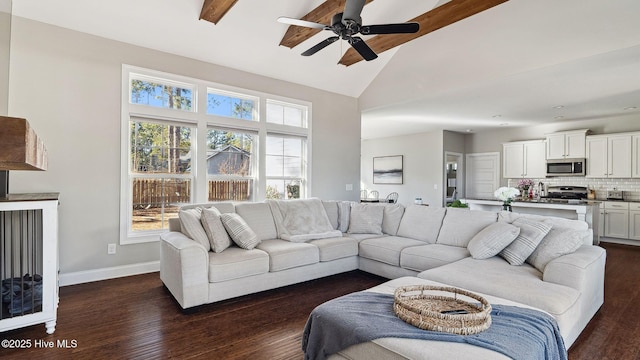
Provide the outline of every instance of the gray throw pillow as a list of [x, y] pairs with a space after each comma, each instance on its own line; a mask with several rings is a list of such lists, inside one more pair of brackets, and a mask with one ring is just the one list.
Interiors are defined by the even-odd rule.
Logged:
[[474, 259], [487, 259], [496, 255], [502, 251], [506, 247], [514, 241], [520, 232], [520, 228], [507, 223], [496, 222], [486, 227], [476, 234], [470, 241], [467, 248]]
[[231, 245], [231, 240], [220, 218], [221, 214], [217, 208], [211, 207], [202, 210], [201, 217], [201, 222], [207, 235], [209, 241], [211, 245], [212, 250], [217, 253], [220, 253]]
[[220, 215], [223, 224], [233, 241], [240, 247], [244, 249], [251, 250], [261, 242], [257, 235], [249, 226], [241, 216], [235, 213], [226, 213]]
[[210, 243], [206, 233], [201, 223], [201, 216], [202, 208], [198, 207], [198, 208], [189, 209], [185, 210], [180, 210], [178, 214], [181, 226], [181, 231], [190, 238], [204, 246], [207, 251], [211, 249]]
[[583, 245], [583, 237], [591, 232], [587, 230], [576, 230], [569, 228], [559, 228], [553, 227], [547, 235], [542, 240], [538, 246], [531, 255], [527, 258], [526, 262], [530, 264], [543, 273], [547, 264], [554, 259], [574, 252]]
[[543, 222], [535, 221], [523, 218], [519, 218], [513, 222], [513, 225], [520, 228], [520, 232], [518, 236], [513, 242], [500, 252], [500, 255], [512, 265], [522, 265], [529, 256], [531, 255], [538, 245], [551, 229], [553, 225]]
[[371, 204], [353, 204], [350, 211], [350, 219], [348, 233], [354, 233], [377, 234], [382, 235], [382, 224], [384, 213], [384, 207]]

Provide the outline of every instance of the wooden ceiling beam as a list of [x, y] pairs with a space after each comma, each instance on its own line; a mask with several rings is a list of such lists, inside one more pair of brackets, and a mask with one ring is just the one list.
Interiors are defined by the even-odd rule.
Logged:
[[200, 18], [201, 20], [205, 20], [217, 24], [221, 19], [235, 4], [238, 0], [205, 0], [201, 11]]
[[[334, 14], [341, 12], [344, 8], [346, 0], [327, 0], [316, 8], [300, 19], [302, 20], [324, 24], [331, 25], [331, 21]], [[323, 30], [320, 29], [316, 29], [291, 25], [288, 28], [280, 43], [280, 45], [292, 48], [298, 45]], [[367, 4], [374, 0], [367, 0], [366, 3]]]
[[[408, 21], [409, 22], [416, 22], [420, 24], [420, 29], [417, 33], [407, 34], [379, 35], [366, 40], [366, 42], [372, 50], [378, 54], [385, 51], [432, 32], [503, 3], [509, 0], [451, 0], [451, 1]], [[338, 62], [348, 67], [364, 59], [351, 47]]]

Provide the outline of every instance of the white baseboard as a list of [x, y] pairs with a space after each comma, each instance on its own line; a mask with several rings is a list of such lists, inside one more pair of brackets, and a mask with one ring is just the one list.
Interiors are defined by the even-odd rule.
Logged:
[[106, 268], [91, 270], [69, 273], [63, 273], [59, 274], [59, 286], [65, 286], [104, 280], [117, 278], [159, 271], [160, 267], [159, 261], [128, 265]]

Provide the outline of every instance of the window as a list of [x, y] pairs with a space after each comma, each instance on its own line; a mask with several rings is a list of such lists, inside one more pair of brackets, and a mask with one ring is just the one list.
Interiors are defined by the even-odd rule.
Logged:
[[306, 108], [301, 106], [297, 106], [293, 104], [289, 104], [277, 101], [269, 100], [267, 103], [267, 122], [269, 123], [285, 125], [305, 128], [307, 127], [306, 118]]
[[191, 152], [192, 135], [196, 131], [191, 127], [180, 124], [154, 122], [141, 119], [131, 118], [129, 132], [130, 139], [129, 178], [128, 185], [131, 189], [130, 208], [131, 217], [128, 226], [128, 233], [133, 235], [137, 233], [163, 230], [168, 228], [168, 219], [177, 216], [178, 208], [176, 203], [187, 203], [191, 201], [191, 187], [192, 181]]
[[254, 140], [258, 134], [243, 132], [234, 132], [226, 130], [209, 129], [207, 133], [207, 151], [208, 201], [214, 201], [235, 200], [233, 201], [251, 200], [255, 181], [254, 175], [256, 166], [253, 151], [255, 147]]
[[[310, 103], [161, 72], [123, 65], [122, 77], [121, 186], [121, 245], [158, 240], [158, 235], [167, 230], [170, 219], [178, 216], [179, 204], [218, 201], [259, 201], [268, 198], [303, 198], [307, 196], [310, 143]], [[198, 99], [206, 105], [198, 106]]]
[[303, 138], [274, 135], [268, 135], [266, 139], [267, 143], [266, 150], [267, 199], [288, 199], [301, 197], [301, 187], [304, 183], [305, 154], [306, 142]]
[[240, 94], [236, 94], [219, 90], [209, 89], [207, 99], [207, 114], [229, 117], [246, 120], [256, 120], [257, 118], [256, 112], [257, 108], [256, 104], [257, 100], [252, 97]]
[[130, 84], [130, 102], [133, 104], [139, 104], [162, 108], [183, 110], [190, 111], [192, 110], [193, 89], [187, 84], [182, 84], [172, 83], [166, 80], [161, 82], [157, 79], [148, 79], [143, 76], [131, 77]]

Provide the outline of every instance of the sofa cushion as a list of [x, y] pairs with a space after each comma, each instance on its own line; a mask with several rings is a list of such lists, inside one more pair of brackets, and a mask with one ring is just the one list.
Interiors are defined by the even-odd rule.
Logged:
[[395, 266], [400, 266], [400, 256], [403, 249], [414, 246], [424, 245], [423, 241], [403, 237], [393, 236], [384, 236], [386, 237], [375, 238], [364, 240], [359, 243], [359, 256], [365, 258], [378, 261]]
[[428, 206], [416, 205], [410, 205], [405, 210], [397, 232], [397, 236], [405, 237], [418, 240], [429, 243], [435, 243], [438, 237], [438, 235], [446, 210], [445, 208], [432, 208]]
[[382, 233], [390, 235], [396, 235], [405, 210], [404, 206], [400, 204], [385, 204], [384, 206], [382, 226]]
[[319, 251], [318, 247], [308, 243], [294, 243], [289, 241], [277, 239], [263, 241], [256, 247], [266, 252], [269, 256], [269, 271], [273, 272], [306, 265], [317, 263], [319, 262]]
[[513, 223], [515, 220], [523, 218], [535, 221], [544, 221], [551, 224], [553, 227], [570, 228], [576, 230], [587, 230], [589, 225], [585, 221], [579, 220], [561, 218], [552, 216], [548, 216], [531, 214], [526, 214], [510, 212], [503, 211], [498, 214], [498, 221]]
[[479, 260], [469, 257], [446, 265], [421, 272], [416, 276], [426, 279], [441, 282], [449, 285], [487, 294], [522, 303], [544, 310], [556, 317], [569, 312], [578, 302], [580, 295], [578, 290], [565, 286], [543, 281], [541, 272], [527, 264], [520, 266], [512, 266], [500, 257], [496, 256], [485, 260]]
[[179, 216], [181, 227], [181, 231], [186, 235], [198, 243], [205, 247], [208, 252], [211, 248], [209, 240], [201, 222], [201, 216], [202, 208], [198, 207], [190, 209], [182, 210], [184, 209], [179, 210]]
[[465, 258], [469, 256], [469, 252], [466, 248], [439, 244], [425, 244], [427, 245], [416, 246], [403, 249], [400, 256], [400, 266], [403, 268], [416, 271], [422, 271], [447, 264]]
[[221, 252], [231, 245], [231, 240], [220, 218], [221, 214], [217, 208], [211, 207], [212, 208], [203, 209], [201, 213], [201, 221], [210, 243], [212, 250], [217, 253]]
[[224, 213], [220, 217], [225, 228], [233, 241], [240, 247], [244, 249], [250, 250], [260, 243], [260, 240], [256, 234], [243, 219], [240, 215], [233, 213]]
[[536, 248], [526, 261], [540, 271], [543, 272], [547, 264], [552, 260], [561, 256], [575, 252], [579, 247], [583, 245], [583, 237], [591, 232], [584, 230], [574, 230], [570, 228], [553, 227]]
[[384, 208], [373, 204], [353, 204], [350, 213], [350, 219], [348, 233], [382, 234], [382, 224], [384, 213]]
[[222, 282], [244, 277], [252, 276], [269, 272], [269, 258], [268, 254], [261, 250], [256, 249], [248, 250], [242, 249], [234, 245], [219, 253], [209, 252], [209, 282]]
[[437, 240], [438, 244], [466, 247], [473, 236], [489, 225], [498, 221], [496, 212], [470, 210], [463, 208], [447, 208]]
[[358, 241], [349, 237], [338, 237], [334, 238], [312, 240], [307, 243], [317, 246], [319, 250], [319, 260], [322, 262], [330, 261], [342, 258], [354, 256], [358, 256]]
[[260, 240], [274, 239], [278, 237], [276, 228], [271, 211], [270, 206], [266, 203], [240, 203], [235, 206], [236, 213], [240, 215], [257, 235]]
[[389, 235], [379, 234], [345, 234], [344, 236], [355, 240], [358, 242], [368, 239], [377, 238], [387, 237]]
[[471, 239], [467, 247], [471, 255], [475, 259], [486, 259], [494, 256], [498, 254], [516, 238], [520, 232], [520, 228], [504, 222], [496, 222], [484, 228]]
[[323, 200], [322, 203], [325, 209], [325, 211], [333, 229], [337, 230], [338, 229], [339, 221], [338, 223], [339, 218], [338, 203], [337, 201], [329, 201]]
[[538, 245], [553, 226], [544, 222], [531, 220], [526, 218], [519, 218], [513, 222], [513, 225], [520, 228], [520, 232], [516, 239], [504, 249], [499, 254], [512, 265], [522, 265], [525, 261], [533, 252]]
[[349, 226], [350, 212], [353, 202], [347, 201], [338, 201], [338, 226], [337, 230], [339, 230], [345, 234], [348, 230]]

